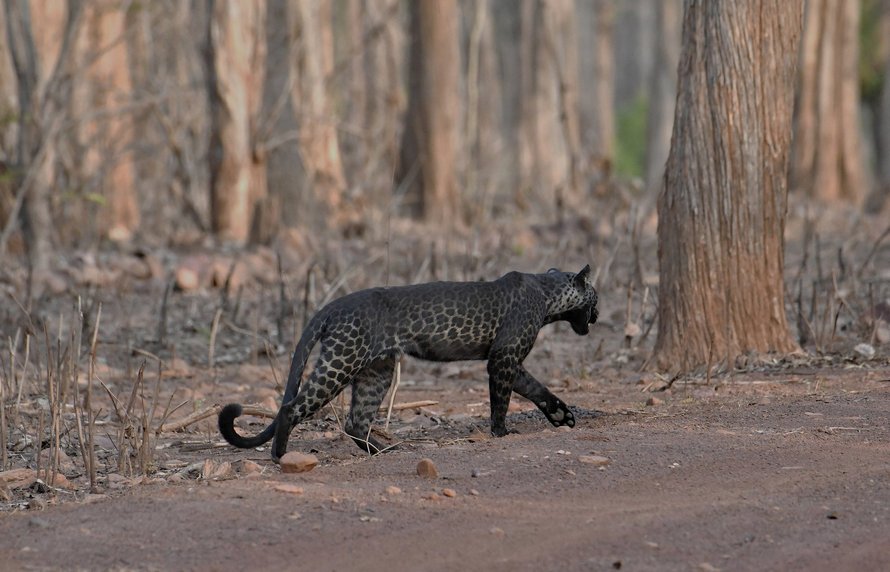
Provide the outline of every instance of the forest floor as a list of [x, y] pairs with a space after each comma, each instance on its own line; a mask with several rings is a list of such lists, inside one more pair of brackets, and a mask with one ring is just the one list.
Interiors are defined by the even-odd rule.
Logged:
[[[890, 248], [876, 242], [883, 225], [851, 222], [860, 234], [824, 233], [822, 239], [789, 241], [789, 306], [806, 306], [804, 352], [783, 359], [761, 359], [674, 379], [645, 370], [653, 339], [654, 294], [628, 287], [635, 273], [648, 286], [654, 273], [654, 232], [644, 230], [640, 260], [628, 235], [578, 226], [576, 238], [553, 240], [547, 227], [503, 242], [483, 235], [450, 260], [421, 239], [388, 242], [385, 252], [339, 245], [338, 255], [315, 255], [334, 264], [283, 260], [281, 271], [269, 252], [244, 261], [254, 271], [226, 295], [210, 286], [164, 295], [168, 276], [186, 257], [181, 252], [157, 254], [163, 278], [125, 278], [129, 268], [154, 256], [109, 254], [73, 259], [58, 273], [74, 286], [30, 312], [10, 301], [0, 304], [3, 331], [16, 351], [2, 355], [9, 446], [6, 472], [0, 472], [0, 559], [4, 569], [165, 570], [291, 569], [312, 570], [740, 570], [744, 569], [877, 570], [890, 567], [890, 351], [879, 333], [886, 323], [881, 304], [890, 297]], [[435, 277], [493, 278], [508, 269], [577, 268], [592, 257], [600, 281], [601, 319], [588, 337], [577, 337], [565, 324], [546, 327], [525, 365], [576, 410], [577, 427], [554, 429], [530, 403], [515, 397], [507, 423], [520, 432], [495, 440], [488, 433], [488, 401], [484, 362], [437, 364], [406, 360], [388, 430], [380, 418], [381, 435], [399, 448], [374, 457], [365, 456], [341, 433], [342, 400], [293, 431], [289, 449], [316, 454], [320, 464], [308, 473], [282, 474], [266, 448], [235, 450], [221, 441], [212, 416], [170, 431], [170, 425], [231, 400], [275, 409], [295, 336], [306, 314], [332, 296], [372, 284], [416, 282]], [[93, 386], [97, 478], [92, 492], [75, 423], [89, 383], [85, 364], [99, 301], [102, 305]], [[33, 479], [40, 448], [43, 468], [56, 450], [62, 484]], [[206, 269], [220, 251], [200, 249], [189, 264]], [[79, 370], [72, 373], [68, 345], [82, 335]], [[433, 461], [439, 477], [419, 477], [416, 466], [423, 457]], [[255, 433], [269, 420], [242, 418], [241, 432]], [[86, 323], [70, 318], [76, 294], [81, 294]], [[47, 399], [46, 384], [58, 391], [71, 378], [63, 399]], [[59, 438], [50, 433], [52, 407], [58, 407]], [[11, 301], [19, 286], [13, 276], [7, 289]], [[30, 355], [21, 333], [32, 332]]]

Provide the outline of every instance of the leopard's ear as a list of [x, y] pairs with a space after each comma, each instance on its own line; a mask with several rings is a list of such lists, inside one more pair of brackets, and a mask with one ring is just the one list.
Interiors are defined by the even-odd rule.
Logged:
[[577, 287], [582, 288], [590, 283], [590, 274], [591, 270], [589, 264], [588, 264], [579, 272], [575, 275], [574, 280]]

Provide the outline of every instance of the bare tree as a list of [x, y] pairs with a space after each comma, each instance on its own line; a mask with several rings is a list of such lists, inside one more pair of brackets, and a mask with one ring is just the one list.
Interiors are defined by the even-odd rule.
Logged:
[[299, 36], [298, 48], [293, 53], [297, 86], [292, 92], [299, 128], [299, 142], [303, 162], [315, 195], [327, 210], [326, 217], [336, 217], [343, 214], [343, 195], [346, 185], [337, 131], [336, 117], [328, 90], [327, 80], [333, 69], [333, 43], [331, 13], [331, 2], [292, 0], [290, 7]]
[[885, 42], [884, 51], [884, 71], [882, 88], [877, 113], [878, 117], [877, 134], [877, 184], [869, 197], [865, 206], [868, 212], [879, 213], [885, 208], [890, 196], [890, 0], [881, 0], [880, 33]]
[[800, 75], [792, 155], [790, 184], [792, 191], [799, 190], [816, 199], [827, 202], [841, 200], [857, 203], [865, 196], [865, 181], [860, 144], [859, 114], [858, 37], [860, 2], [841, 0], [811, 0], [806, 3], [805, 19], [801, 53]]
[[457, 174], [460, 115], [460, 55], [458, 41], [458, 5], [456, 0], [417, 0], [409, 4], [410, 20], [409, 102], [401, 146], [400, 159], [396, 179], [406, 190], [408, 197], [414, 200], [412, 212], [430, 223], [458, 223], [459, 197], [457, 186]]
[[614, 61], [615, 57], [613, 40], [615, 20], [615, 0], [594, 0], [579, 7], [579, 14], [587, 14], [586, 21], [592, 24], [581, 36], [583, 40], [582, 49], [586, 53], [583, 59], [584, 65], [585, 96], [581, 100], [581, 112], [583, 120], [583, 140], [588, 153], [592, 160], [593, 171], [602, 174], [610, 170], [614, 152], [615, 127], [614, 123], [615, 107], [614, 97], [615, 83]]
[[[16, 161], [17, 201], [10, 213], [10, 220], [21, 212], [22, 229], [28, 251], [29, 267], [29, 296], [39, 296], [49, 274], [53, 223], [50, 208], [51, 193], [55, 180], [58, 135], [63, 125], [65, 105], [71, 95], [71, 54], [74, 40], [80, 24], [82, 9], [79, 1], [59, 2], [27, 2], [23, 0], [6, 0], [5, 6], [8, 42], [12, 56], [18, 88], [19, 116], [19, 137]], [[0, 238], [0, 253], [4, 252], [12, 225], [7, 223]]]
[[[534, 198], [541, 200], [548, 207], [556, 206], [559, 212], [565, 203], [576, 204], [580, 195], [580, 122], [578, 112], [578, 72], [577, 31], [574, 19], [574, 3], [570, 0], [535, 0], [521, 5], [521, 45], [520, 158], [524, 187], [530, 187]], [[526, 199], [520, 196], [520, 204]]]
[[731, 368], [737, 356], [747, 352], [789, 352], [797, 347], [790, 337], [785, 311], [783, 285], [783, 236], [787, 204], [786, 184], [797, 54], [801, 28], [802, 0], [736, 2], [729, 0], [686, 0], [683, 26], [676, 117], [663, 190], [658, 201], [659, 223], [658, 228], [660, 275], [658, 319], [659, 327], [654, 357], [658, 369], [682, 371], [723, 360]]
[[261, 0], [240, 0], [236, 2], [221, 0], [210, 0], [207, 36], [208, 76], [211, 116], [211, 139], [209, 153], [211, 189], [211, 225], [213, 232], [223, 239], [241, 243], [248, 241], [257, 203], [267, 194], [265, 155], [255, 148], [257, 114], [262, 104], [262, 92], [266, 53], [265, 24], [265, 2]]
[[77, 40], [77, 65], [79, 72], [75, 81], [72, 116], [78, 118], [79, 146], [78, 158], [82, 181], [97, 194], [107, 199], [100, 220], [101, 233], [114, 241], [129, 241], [140, 222], [139, 202], [136, 192], [132, 161], [133, 119], [130, 104], [133, 96], [126, 42], [126, 15], [120, 0], [94, 0], [84, 3], [84, 24]]
[[663, 180], [664, 170], [669, 151], [676, 98], [677, 67], [679, 58], [682, 9], [681, 0], [657, 0], [655, 3], [656, 17], [655, 61], [649, 79], [649, 93], [647, 123], [647, 137], [645, 167], [645, 180], [648, 194], [654, 197]]

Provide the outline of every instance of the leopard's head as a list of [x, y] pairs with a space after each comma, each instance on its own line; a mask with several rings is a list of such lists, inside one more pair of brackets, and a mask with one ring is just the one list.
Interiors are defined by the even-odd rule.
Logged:
[[552, 316], [552, 321], [561, 320], [568, 321], [577, 335], [585, 335], [589, 333], [589, 325], [595, 323], [598, 318], [597, 302], [598, 298], [597, 293], [593, 285], [590, 266], [586, 265], [581, 271], [575, 274], [567, 273], [568, 282], [561, 290], [557, 305], [563, 310]]

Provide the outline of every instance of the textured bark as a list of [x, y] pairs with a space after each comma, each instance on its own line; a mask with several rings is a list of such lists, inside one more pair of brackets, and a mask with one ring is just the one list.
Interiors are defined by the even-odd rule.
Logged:
[[740, 353], [788, 352], [797, 348], [790, 336], [785, 312], [783, 288], [783, 235], [787, 206], [786, 182], [797, 55], [801, 26], [802, 0], [753, 0], [745, 3], [726, 0], [686, 0], [676, 116], [664, 188], [658, 200], [660, 284], [658, 318], [660, 323], [653, 361], [659, 369], [683, 372], [706, 364], [722, 362], [731, 367]]
[[78, 67], [85, 72], [76, 77], [73, 117], [88, 118], [79, 124], [80, 167], [82, 181], [94, 181], [94, 192], [106, 198], [106, 204], [100, 213], [100, 227], [102, 234], [114, 241], [129, 241], [140, 222], [139, 204], [135, 186], [131, 150], [133, 139], [133, 118], [130, 111], [123, 109], [132, 97], [132, 85], [128, 61], [125, 20], [126, 16], [120, 0], [92, 0], [84, 4], [84, 25], [77, 42]]
[[211, 122], [211, 138], [209, 152], [211, 192], [211, 227], [214, 233], [224, 240], [243, 243], [248, 240], [257, 203], [266, 196], [265, 155], [261, 152], [255, 152], [255, 141], [257, 114], [262, 104], [262, 90], [265, 67], [266, 43], [264, 28], [266, 3], [261, 0], [240, 0], [236, 2], [221, 0], [209, 0], [209, 19], [207, 45]]
[[864, 197], [866, 190], [860, 144], [859, 119], [858, 36], [860, 2], [841, 0], [809, 0], [806, 6], [802, 45], [797, 109], [796, 113], [790, 184], [792, 191], [799, 191], [823, 202], [842, 200], [857, 203]]
[[676, 99], [677, 69], [679, 57], [682, 8], [680, 0], [659, 0], [655, 3], [656, 17], [656, 39], [655, 62], [652, 68], [649, 80], [649, 98], [648, 102], [645, 180], [649, 196], [654, 197], [663, 181], [664, 170], [669, 151]]
[[461, 224], [457, 218], [459, 199], [456, 180], [460, 118], [460, 66], [458, 5], [456, 0], [417, 0], [409, 4], [410, 20], [409, 102], [401, 146], [399, 166], [396, 176], [397, 182], [406, 188], [406, 201], [413, 214], [430, 223], [447, 224]]
[[303, 162], [315, 195], [326, 208], [328, 217], [337, 218], [343, 208], [343, 194], [346, 188], [346, 183], [340, 151], [333, 106], [327, 89], [327, 80], [333, 68], [333, 40], [331, 26], [331, 0], [309, 1], [295, 0], [290, 4], [299, 32], [299, 48], [295, 53], [297, 88], [292, 92], [299, 126], [299, 141]]

